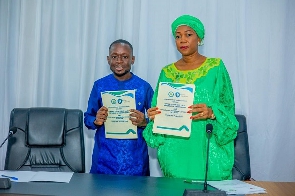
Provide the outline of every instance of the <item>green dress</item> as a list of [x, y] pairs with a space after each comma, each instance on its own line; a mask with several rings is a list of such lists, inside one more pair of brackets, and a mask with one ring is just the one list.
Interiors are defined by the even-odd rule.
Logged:
[[235, 106], [232, 86], [230, 78], [222, 60], [218, 58], [207, 58], [203, 64], [196, 69], [187, 71], [181, 71], [176, 68], [174, 63], [166, 66], [162, 69], [159, 77], [158, 82], [152, 101], [152, 107], [157, 106], [158, 86], [160, 82], [170, 82], [192, 84], [196, 86], [193, 104], [204, 103], [213, 110], [216, 120], [209, 119], [205, 120], [192, 120], [191, 136], [188, 138], [153, 133], [153, 121], [149, 122], [143, 133], [145, 139], [149, 147], [158, 148], [158, 160], [163, 174], [167, 177], [191, 179], [200, 180], [204, 180], [205, 174], [208, 137], [205, 130], [208, 123], [213, 124], [213, 132], [210, 141], [209, 163], [208, 170], [208, 180], [221, 180], [232, 179], [232, 171], [234, 160], [234, 140], [237, 134], [237, 130], [239, 126], [238, 122], [235, 117]]

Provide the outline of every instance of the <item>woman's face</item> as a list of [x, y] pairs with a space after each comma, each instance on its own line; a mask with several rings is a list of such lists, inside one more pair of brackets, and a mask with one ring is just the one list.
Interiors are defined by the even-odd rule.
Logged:
[[190, 55], [197, 52], [198, 50], [198, 43], [200, 40], [194, 30], [188, 26], [184, 25], [183, 26], [179, 26], [176, 31], [175, 41], [177, 49], [180, 53], [184, 56]]

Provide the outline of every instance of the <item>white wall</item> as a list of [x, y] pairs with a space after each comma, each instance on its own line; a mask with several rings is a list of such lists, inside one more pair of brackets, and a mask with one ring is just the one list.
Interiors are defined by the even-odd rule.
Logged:
[[[121, 38], [129, 40], [134, 46], [136, 61], [133, 68], [134, 73], [150, 82], [154, 88], [160, 69], [167, 64], [175, 61], [180, 57], [175, 48], [170, 28], [172, 21], [181, 14], [189, 14], [194, 15], [202, 20], [206, 28], [205, 45], [200, 49], [203, 54], [210, 57], [221, 57], [226, 64], [233, 83], [236, 105], [236, 113], [243, 114], [247, 117], [251, 159], [252, 175], [256, 180], [295, 181], [295, 143], [293, 143], [295, 122], [294, 92], [295, 86], [295, 49], [294, 45], [295, 23], [295, 1], [291, 0], [228, 0], [224, 1], [208, 0], [187, 0], [183, 1], [167, 0], [41, 0], [14, 1], [1, 0], [0, 5], [0, 127], [0, 140], [4, 139], [8, 132], [10, 111], [16, 107], [29, 107], [42, 106], [76, 108], [86, 111], [88, 97], [93, 83], [96, 79], [110, 73], [106, 60], [109, 44], [116, 39]], [[89, 171], [93, 142], [93, 131], [85, 129], [85, 136], [87, 169]], [[156, 159], [151, 158], [151, 172], [155, 177], [160, 175]], [[6, 146], [0, 149], [0, 168], [4, 168], [4, 161]], [[155, 158], [155, 151], [151, 153]]]

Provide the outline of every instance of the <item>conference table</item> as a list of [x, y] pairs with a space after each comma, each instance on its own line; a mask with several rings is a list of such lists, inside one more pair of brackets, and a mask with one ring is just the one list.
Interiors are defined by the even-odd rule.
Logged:
[[267, 194], [251, 194], [251, 196], [295, 196], [295, 182], [278, 182], [260, 181], [247, 181], [247, 183], [255, 185], [263, 188], [266, 189]]
[[[135, 196], [139, 195], [148, 196], [156, 196], [161, 195], [174, 196], [175, 195], [182, 196], [185, 189], [203, 190], [203, 183], [186, 183], [181, 179], [177, 179], [161, 177], [130, 176], [110, 175], [106, 175], [83, 173], [74, 173], [69, 183], [45, 182], [11, 182], [11, 189], [0, 189], [0, 196], [41, 195], [47, 195], [80, 196], [78, 195], [85, 196], [95, 195], [112, 196], [120, 195], [127, 196]], [[250, 181], [249, 183], [265, 188], [268, 193], [263, 195], [295, 195], [295, 182], [285, 183], [266, 182]], [[209, 186], [207, 190], [214, 190], [214, 188]]]

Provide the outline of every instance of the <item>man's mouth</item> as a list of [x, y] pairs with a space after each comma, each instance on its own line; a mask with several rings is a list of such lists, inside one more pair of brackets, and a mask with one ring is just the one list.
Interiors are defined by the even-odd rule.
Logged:
[[119, 66], [115, 66], [115, 70], [118, 71], [122, 71], [123, 69], [123, 68], [120, 64]]

